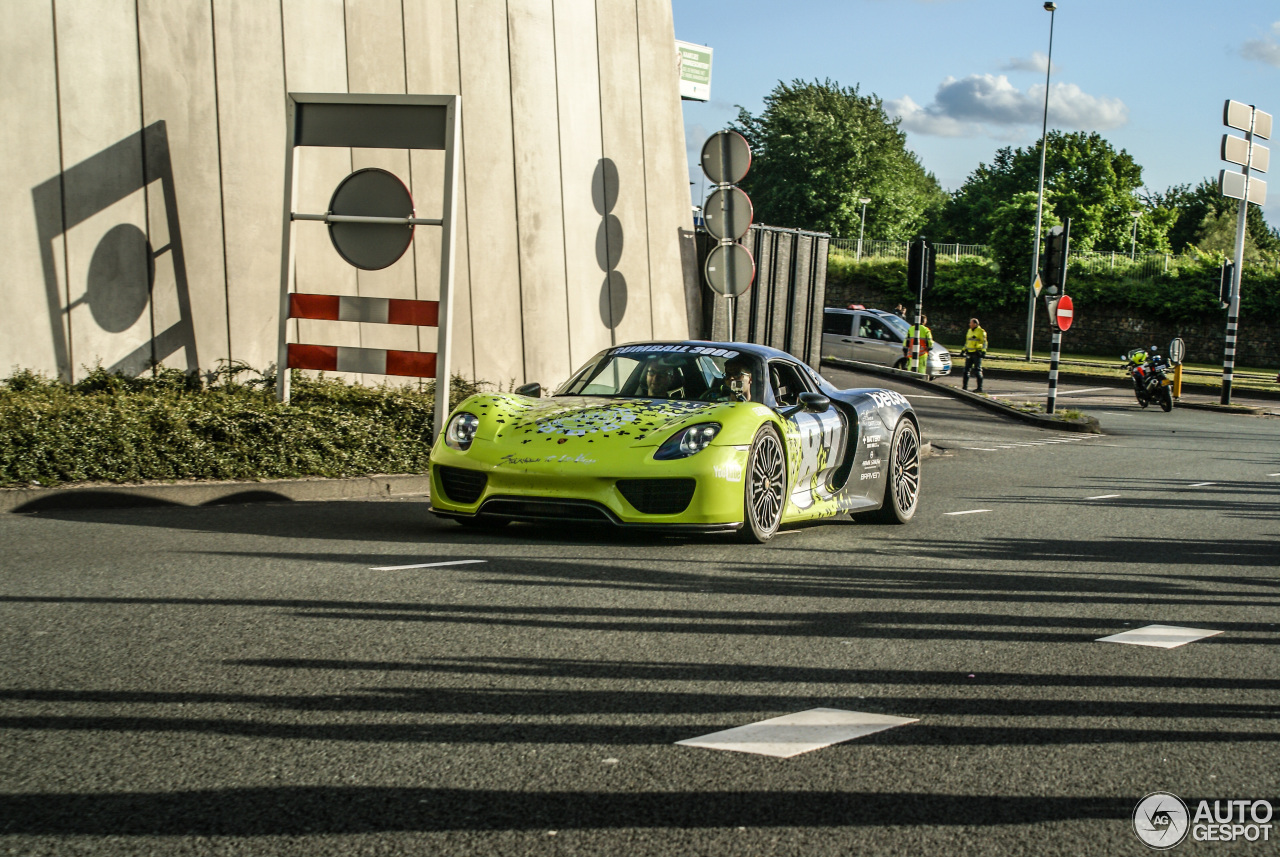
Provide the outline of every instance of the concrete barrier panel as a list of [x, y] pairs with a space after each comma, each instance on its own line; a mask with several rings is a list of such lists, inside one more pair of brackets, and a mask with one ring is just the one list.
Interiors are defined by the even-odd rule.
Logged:
[[[287, 91], [301, 93], [344, 93], [347, 89], [345, 10], [343, 0], [285, 0], [282, 4]], [[326, 225], [312, 222], [296, 222], [294, 229], [296, 291], [332, 295], [358, 295], [357, 271], [339, 256], [330, 240]], [[337, 186], [352, 170], [351, 150], [345, 148], [299, 147], [294, 150], [295, 181], [298, 213], [324, 213]], [[359, 347], [361, 341], [358, 325], [301, 319], [290, 324], [292, 342]], [[285, 142], [283, 138], [278, 143], [283, 158]]]
[[225, 213], [225, 249], [231, 358], [261, 370], [277, 361], [277, 350], [283, 186], [284, 76], [280, 6], [255, 0], [213, 0], [215, 35], [223, 205]]
[[[404, 20], [407, 90], [412, 93], [429, 94], [460, 94], [456, 4], [451, 0], [421, 0], [405, 5]], [[454, 371], [473, 378], [472, 348], [465, 220], [465, 194], [460, 192], [455, 213], [454, 289], [453, 296], [452, 364]], [[442, 216], [445, 196], [443, 151], [410, 152], [415, 204], [421, 217], [437, 218]], [[435, 227], [420, 227], [415, 233], [414, 244], [418, 299], [438, 300], [443, 273], [441, 251], [442, 229]], [[435, 346], [435, 331], [428, 329], [420, 331], [420, 348], [431, 351]], [[455, 155], [458, 187], [463, 188], [461, 149]]]
[[202, 0], [138, 0], [138, 21], [146, 148], [148, 218], [151, 242], [156, 254], [156, 279], [152, 292], [156, 358], [164, 365], [187, 370], [213, 368], [229, 351], [218, 161], [216, 96], [213, 57], [213, 24], [210, 5]]
[[607, 207], [611, 216], [607, 250], [611, 261], [610, 281], [601, 299], [602, 316], [611, 311], [611, 324], [617, 343], [653, 338], [653, 322], [650, 285], [641, 95], [635, 0], [597, 0], [598, 53], [600, 68], [600, 97], [602, 117], [603, 173]]
[[136, 15], [133, 0], [69, 0], [58, 7], [57, 32], [67, 279], [66, 307], [69, 321], [72, 377], [81, 378], [84, 368], [100, 361], [105, 368], [137, 374], [151, 361], [150, 251], [143, 174], [142, 117]]
[[557, 118], [556, 46], [551, 5], [542, 0], [510, 0], [507, 8], [511, 63], [513, 136], [520, 144], [514, 149], [522, 302], [522, 324], [526, 332], [524, 357], [526, 378], [556, 385], [571, 373], [565, 266], [565, 250], [560, 158], [559, 124]]
[[612, 330], [601, 320], [600, 294], [608, 276], [607, 266], [600, 265], [597, 247], [606, 241], [607, 217], [602, 209], [605, 195], [596, 193], [592, 185], [603, 160], [595, 0], [560, 0], [554, 6], [554, 13], [563, 216], [565, 227], [565, 261], [569, 332], [570, 362], [575, 369], [600, 350], [610, 346]]
[[13, 251], [6, 258], [6, 311], [0, 314], [0, 377], [8, 377], [14, 368], [27, 368], [53, 377], [69, 371], [66, 356], [68, 333], [61, 309], [66, 292], [63, 265], [60, 153], [53, 14], [49, 3], [24, 3], [21, 12], [11, 9], [0, 17], [0, 80], [5, 81], [6, 122], [0, 123], [0, 146], [7, 156], [0, 158], [0, 227]]
[[685, 150], [683, 118], [679, 93], [671, 4], [668, 0], [637, 0], [642, 96], [650, 281], [654, 334], [655, 338], [682, 338], [695, 334], [696, 326], [687, 315], [680, 248], [680, 229], [693, 229]]
[[477, 378], [500, 383], [524, 379], [523, 344], [525, 333], [521, 328], [519, 250], [516, 238], [516, 208], [507, 22], [504, 7], [482, 0], [462, 0], [458, 5], [459, 54], [461, 61], [461, 88], [465, 104], [462, 123], [467, 211], [474, 364]]
[[[400, 0], [362, 0], [347, 5], [346, 18], [348, 78], [352, 92], [362, 93], [405, 94], [406, 88], [403, 25]], [[414, 299], [417, 295], [413, 244], [397, 262], [381, 271], [358, 271], [359, 295], [367, 297]], [[418, 331], [413, 327], [366, 324], [360, 323], [362, 347], [404, 350], [418, 350]], [[406, 150], [378, 149], [353, 149], [353, 169], [380, 168], [393, 173], [407, 186], [411, 185], [409, 157]]]

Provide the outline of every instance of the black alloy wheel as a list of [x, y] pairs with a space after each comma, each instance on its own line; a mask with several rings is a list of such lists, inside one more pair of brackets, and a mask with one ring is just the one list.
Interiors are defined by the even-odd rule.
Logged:
[[918, 432], [911, 419], [902, 418], [896, 427], [890, 444], [885, 491], [882, 507], [870, 516], [883, 523], [905, 524], [914, 517], [919, 504], [921, 481], [921, 450]]
[[776, 430], [770, 424], [758, 430], [749, 453], [744, 493], [744, 525], [739, 534], [748, 542], [763, 543], [774, 537], [779, 528], [786, 495], [786, 465], [784, 448]]

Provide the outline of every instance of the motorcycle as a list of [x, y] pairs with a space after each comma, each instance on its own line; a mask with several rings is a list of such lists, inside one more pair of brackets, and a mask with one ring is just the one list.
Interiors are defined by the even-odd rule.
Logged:
[[1133, 381], [1136, 399], [1141, 407], [1145, 408], [1151, 403], [1158, 403], [1163, 411], [1168, 412], [1172, 410], [1173, 404], [1170, 388], [1173, 380], [1168, 376], [1172, 368], [1166, 359], [1158, 353], [1158, 349], [1153, 347], [1149, 349], [1134, 349], [1121, 357], [1126, 361], [1121, 367], [1129, 374]]

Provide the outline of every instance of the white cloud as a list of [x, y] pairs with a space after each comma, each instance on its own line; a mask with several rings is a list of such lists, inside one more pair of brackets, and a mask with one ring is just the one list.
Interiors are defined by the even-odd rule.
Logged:
[[[1044, 75], [1049, 62], [1047, 54], [1036, 51], [1027, 58], [1016, 57], [1010, 59], [1002, 68], [1002, 70], [1009, 71], [1034, 72]], [[1055, 72], [1059, 70], [1058, 66], [1052, 67]]]
[[1256, 60], [1275, 67], [1280, 67], [1280, 44], [1277, 40], [1280, 35], [1280, 21], [1272, 25], [1272, 36], [1266, 38], [1246, 41], [1241, 48], [1241, 54], [1245, 59]]
[[[1043, 118], [1044, 102], [1044, 85], [1033, 86], [1024, 91], [1012, 85], [1005, 75], [975, 74], [962, 79], [948, 78], [940, 85], [932, 103], [922, 107], [908, 96], [884, 103], [889, 115], [901, 115], [902, 129], [926, 135], [958, 137], [983, 136], [1007, 138], [1015, 127], [1040, 125]], [[1128, 108], [1120, 99], [1090, 96], [1074, 84], [1058, 83], [1052, 85], [1049, 102], [1049, 122], [1051, 127], [1074, 130], [1103, 130], [1124, 125], [1128, 119]]]

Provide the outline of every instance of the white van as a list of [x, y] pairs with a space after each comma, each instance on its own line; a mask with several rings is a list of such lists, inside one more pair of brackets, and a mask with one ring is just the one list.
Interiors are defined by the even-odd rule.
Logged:
[[[907, 362], [903, 350], [909, 324], [899, 316], [883, 310], [825, 308], [821, 354], [823, 358], [836, 358], [853, 360], [904, 369]], [[935, 341], [927, 361], [927, 375], [933, 377], [950, 374], [952, 366], [950, 351]]]

